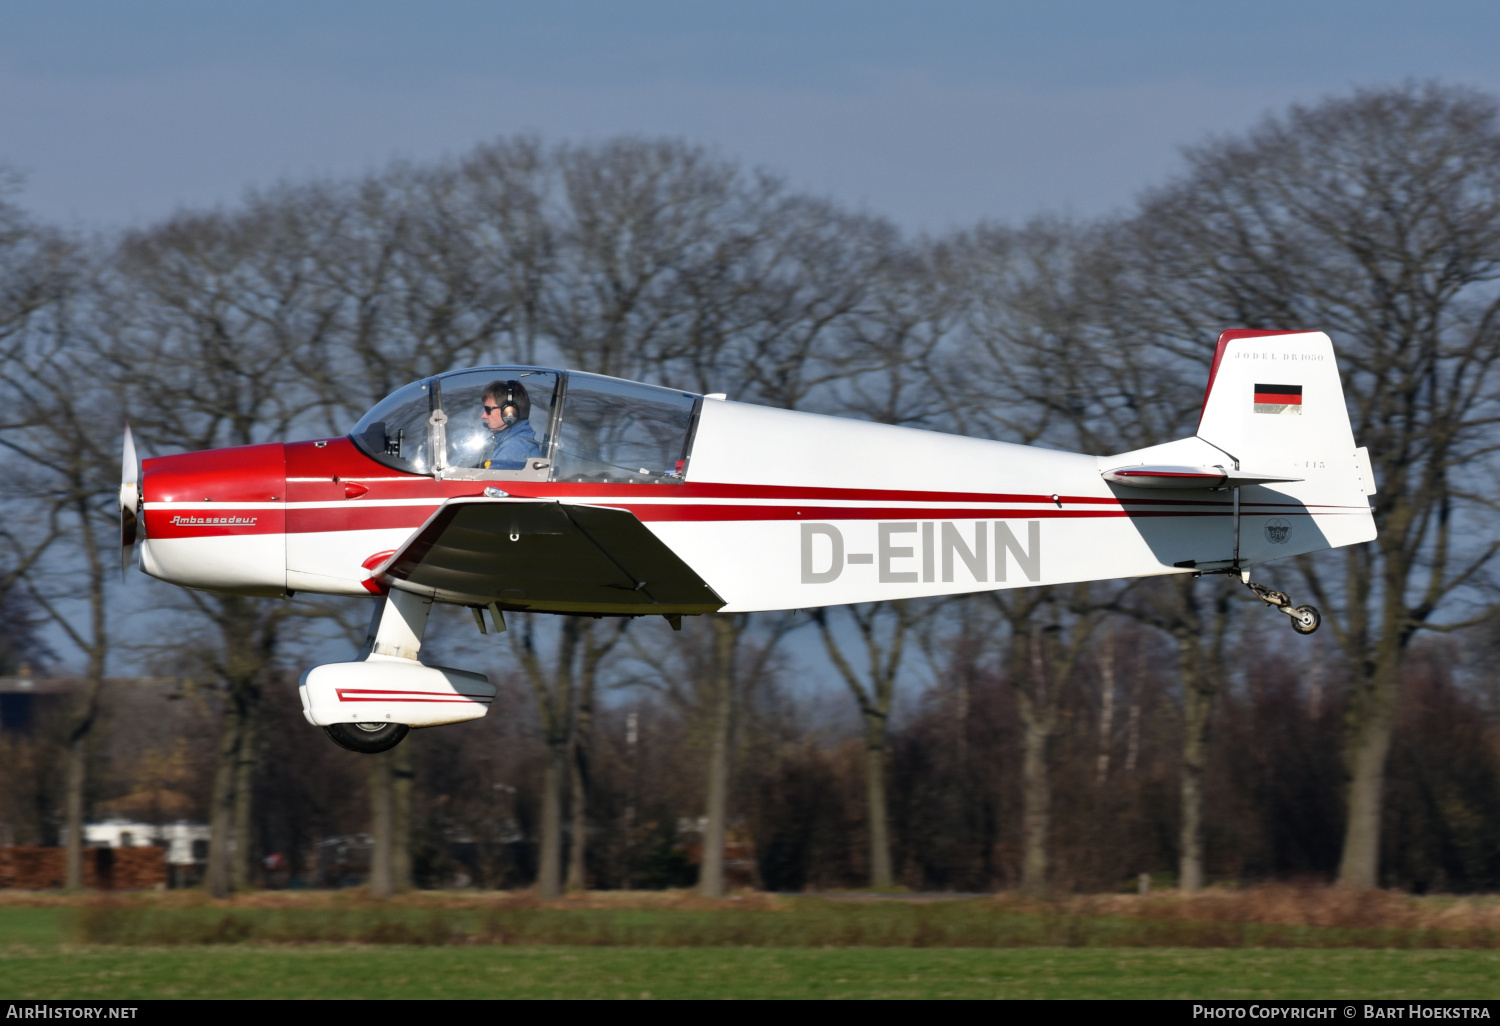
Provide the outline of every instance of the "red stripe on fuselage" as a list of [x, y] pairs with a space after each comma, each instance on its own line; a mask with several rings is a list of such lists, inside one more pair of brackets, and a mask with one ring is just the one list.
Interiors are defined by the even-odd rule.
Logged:
[[[1019, 519], [1072, 519], [1229, 516], [1231, 504], [1223, 501], [1165, 500], [1127, 500], [1110, 508], [1020, 508], [1012, 506], [968, 507], [901, 505], [884, 506], [754, 505], [711, 503], [639, 503], [616, 493], [599, 497], [601, 505], [628, 510], [643, 522], [865, 521]], [[332, 509], [286, 510], [286, 533], [326, 533], [359, 530], [416, 530], [440, 507], [438, 503], [428, 506], [363, 506], [357, 510]], [[224, 526], [169, 523], [176, 511], [152, 510], [147, 511], [147, 535], [156, 538], [216, 537], [281, 532], [280, 517], [264, 518], [252, 526]], [[1242, 503], [1242, 514], [1303, 509], [1330, 512], [1357, 507], [1312, 506], [1290, 503]], [[246, 517], [267, 511], [245, 511]], [[553, 496], [540, 494], [532, 497], [545, 499]]]
[[1060, 519], [1128, 517], [1134, 515], [1159, 516], [1224, 516], [1233, 514], [1224, 510], [1186, 511], [1148, 511], [1141, 514], [1133, 514], [1123, 509], [1068, 510], [1064, 509], [969, 508], [893, 506], [889, 507], [769, 506], [704, 505], [636, 505], [609, 503], [614, 506], [627, 509], [644, 522], [694, 522], [786, 520], [826, 521], [897, 520]]
[[[1054, 509], [911, 507], [743, 506], [734, 505], [642, 504], [615, 501], [605, 505], [629, 511], [644, 523], [809, 521], [814, 522], [847, 521], [1081, 519], [1191, 517], [1230, 517], [1233, 511], [1221, 508], [1192, 510], [1123, 508], [1074, 510]], [[306, 521], [289, 529], [286, 533], [328, 533], [371, 529], [417, 530], [439, 507], [401, 507], [383, 511], [390, 516], [350, 518], [339, 526], [327, 521]], [[148, 537], [169, 539], [281, 533], [265, 525], [244, 529], [181, 527], [165, 530], [148, 520]], [[1243, 504], [1242, 516], [1303, 511], [1312, 516], [1365, 511], [1360, 507], [1306, 506], [1296, 503]]]
[[[615, 500], [600, 503], [632, 512], [642, 522], [702, 522], [924, 520], [1037, 519], [1080, 519], [1179, 516], [1229, 516], [1231, 511], [1222, 508], [1193, 510], [1167, 509], [1162, 510], [1023, 508], [1005, 507], [971, 508], [896, 506], [739, 505], [679, 503], [637, 503]], [[322, 533], [361, 530], [393, 529], [416, 530], [440, 507], [434, 506], [366, 507], [358, 512], [337, 510], [288, 510], [286, 533]], [[174, 511], [148, 510], [147, 537], [163, 539], [240, 536], [254, 534], [281, 533], [282, 527], [269, 524], [265, 517], [256, 525], [233, 527], [169, 523]]]
[[[159, 465], [172, 473], [146, 475], [146, 503], [216, 500], [213, 510], [146, 509], [146, 534], [156, 538], [224, 537], [274, 533], [328, 533], [359, 530], [416, 530], [449, 498], [480, 496], [487, 485], [502, 488], [516, 498], [584, 502], [626, 509], [645, 522], [746, 522], [779, 520], [1060, 519], [1135, 516], [1224, 516], [1233, 504], [1227, 499], [1145, 498], [873, 488], [812, 487], [691, 482], [674, 485], [627, 485], [600, 483], [516, 481], [447, 481], [394, 471], [366, 457], [346, 438], [286, 445], [286, 488], [275, 488], [268, 479], [275, 456], [270, 446], [219, 451], [222, 458], [208, 459], [209, 454], [184, 454], [192, 459], [168, 457]], [[1242, 511], [1307, 509], [1297, 502], [1244, 502]], [[232, 501], [251, 494], [273, 500], [290, 499], [261, 509], [238, 508]], [[207, 493], [218, 477], [221, 485], [254, 478], [253, 490], [235, 483], [219, 507], [220, 494]], [[370, 489], [354, 498], [346, 498], [345, 484], [357, 483]], [[200, 487], [179, 470], [209, 471]], [[393, 499], [426, 500], [410, 505], [383, 505]], [[829, 506], [828, 501], [870, 503], [863, 506]], [[1330, 511], [1346, 507], [1312, 507]]]

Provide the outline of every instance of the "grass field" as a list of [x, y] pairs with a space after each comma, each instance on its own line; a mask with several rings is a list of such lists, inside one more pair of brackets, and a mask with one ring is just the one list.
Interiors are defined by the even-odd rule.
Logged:
[[1500, 931], [1490, 926], [1464, 928], [1374, 923], [1265, 922], [1133, 915], [1063, 907], [1015, 907], [988, 898], [930, 901], [782, 899], [763, 907], [585, 907], [513, 905], [454, 907], [367, 903], [334, 906], [239, 907], [210, 903], [175, 907], [146, 904], [89, 904], [56, 910], [58, 935], [76, 943], [124, 946], [154, 946], [253, 943], [349, 943], [436, 946], [791, 947], [940, 948], [1103, 947], [1381, 949], [1500, 949]]
[[37, 947], [27, 945], [0, 950], [0, 998], [57, 999], [112, 998], [544, 998], [1160, 998], [1175, 999], [1316, 998], [1338, 1000], [1493, 997], [1500, 977], [1500, 954], [1484, 951], [1077, 949], [717, 948], [543, 947], [283, 946], [259, 945], [161, 948]]
[[747, 895], [733, 901], [707, 902], [687, 894], [583, 895], [544, 905], [525, 895], [411, 895], [393, 902], [373, 902], [357, 892], [265, 893], [218, 903], [184, 892], [109, 898], [0, 895], [0, 999], [200, 997], [683, 997], [1320, 998], [1333, 1000], [1495, 997], [1500, 990], [1500, 934], [1492, 901], [1271, 892], [1220, 896], [1214, 902], [1086, 900], [1037, 905], [1004, 897], [961, 900], [834, 900]]

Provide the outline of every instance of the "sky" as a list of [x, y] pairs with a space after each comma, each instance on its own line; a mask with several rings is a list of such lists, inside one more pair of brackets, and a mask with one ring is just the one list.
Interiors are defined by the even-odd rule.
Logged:
[[231, 204], [255, 186], [371, 171], [394, 159], [432, 160], [512, 132], [583, 143], [623, 134], [680, 137], [785, 175], [793, 186], [891, 217], [908, 229], [938, 231], [984, 219], [1018, 220], [1041, 213], [1088, 217], [1119, 210], [1181, 166], [1181, 147], [1246, 128], [1268, 113], [1359, 87], [1430, 78], [1500, 92], [1500, 5], [1466, 0], [1261, 2], [872, 0], [534, 0], [180, 2], [165, 0], [0, 0], [0, 163], [25, 176], [19, 201], [41, 218], [81, 228], [135, 227], [182, 208]]

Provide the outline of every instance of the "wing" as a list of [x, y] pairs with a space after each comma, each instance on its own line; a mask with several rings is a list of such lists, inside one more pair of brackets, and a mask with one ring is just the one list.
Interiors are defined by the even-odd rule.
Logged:
[[562, 504], [550, 501], [493, 499], [474, 497], [447, 500], [373, 576], [389, 585], [433, 595], [439, 601], [468, 605], [486, 605], [494, 601], [509, 609], [555, 613], [665, 615], [712, 613], [725, 604], [713, 589], [629, 511], [609, 507]]

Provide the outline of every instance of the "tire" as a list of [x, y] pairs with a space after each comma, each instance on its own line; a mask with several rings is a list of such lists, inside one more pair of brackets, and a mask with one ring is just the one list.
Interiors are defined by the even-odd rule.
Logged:
[[401, 742], [411, 730], [406, 724], [386, 723], [340, 723], [324, 727], [325, 732], [340, 747], [362, 754], [377, 754], [393, 748]]
[[1291, 618], [1292, 627], [1295, 632], [1302, 635], [1310, 635], [1318, 629], [1321, 623], [1321, 617], [1319, 612], [1315, 607], [1308, 605], [1296, 607], [1295, 616]]

